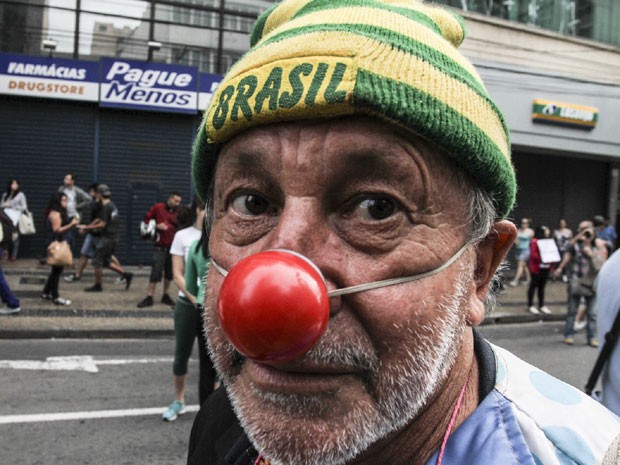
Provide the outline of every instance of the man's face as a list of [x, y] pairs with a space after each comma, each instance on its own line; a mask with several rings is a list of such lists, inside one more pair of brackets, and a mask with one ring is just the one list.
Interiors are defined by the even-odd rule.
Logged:
[[67, 174], [64, 178], [64, 186], [67, 187], [72, 187], [74, 186], [74, 182], [73, 178], [71, 174]]
[[[229, 141], [221, 150], [215, 175], [214, 220], [209, 245], [214, 259], [227, 270], [243, 258], [266, 249], [285, 248], [307, 255], [322, 271], [330, 290], [389, 278], [407, 276], [430, 270], [447, 261], [466, 241], [468, 230], [463, 197], [427, 143], [409, 141], [384, 124], [367, 118], [350, 118], [320, 123], [290, 123], [254, 128]], [[414, 419], [447, 377], [461, 344], [470, 299], [476, 299], [471, 249], [444, 273], [419, 281], [331, 299], [329, 327], [316, 346], [302, 358], [280, 366], [269, 366], [241, 357], [224, 338], [216, 312], [217, 297], [223, 278], [218, 272], [209, 273], [206, 325], [213, 356], [247, 434], [274, 463], [304, 463], [341, 464], [364, 451], [369, 445]]]
[[182, 199], [181, 196], [175, 195], [170, 195], [167, 201], [168, 208], [172, 210], [178, 208], [181, 203]]

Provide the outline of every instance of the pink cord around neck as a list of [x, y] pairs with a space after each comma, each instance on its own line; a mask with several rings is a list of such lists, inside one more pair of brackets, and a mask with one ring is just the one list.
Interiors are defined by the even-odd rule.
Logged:
[[462, 388], [453, 411], [449, 424], [444, 436], [437, 461], [437, 465], [441, 465], [446, 445], [455, 423], [462, 404], [463, 399], [468, 385], [470, 376], [468, 374], [468, 377]]
[[262, 454], [259, 453], [259, 454], [256, 460], [253, 465], [258, 465], [260, 462], [262, 458]]

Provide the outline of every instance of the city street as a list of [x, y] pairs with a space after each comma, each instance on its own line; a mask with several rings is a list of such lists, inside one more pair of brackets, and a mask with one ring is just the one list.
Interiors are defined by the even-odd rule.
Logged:
[[[0, 340], [0, 447], [3, 465], [61, 464], [65, 465], [184, 464], [191, 427], [195, 413], [189, 412], [171, 424], [161, 421], [161, 413], [171, 400], [172, 390], [171, 359], [174, 343], [172, 338], [154, 339], [108, 340]], [[486, 326], [481, 330], [490, 341], [507, 348], [534, 364], [577, 387], [582, 389], [596, 356], [597, 351], [585, 345], [585, 337], [579, 333], [574, 348], [561, 345], [561, 322]], [[197, 364], [195, 358], [190, 363], [190, 371], [187, 403], [193, 409], [197, 408], [196, 376]]]
[[[171, 423], [162, 422], [161, 414], [172, 399], [173, 392], [171, 371], [174, 339], [121, 340], [0, 340], [0, 447], [3, 465], [63, 465], [184, 464], [191, 427], [195, 413], [190, 412]], [[196, 359], [191, 359], [186, 403], [197, 409]], [[75, 419], [66, 420], [61, 414], [74, 414]], [[82, 356], [72, 360], [68, 356]]]

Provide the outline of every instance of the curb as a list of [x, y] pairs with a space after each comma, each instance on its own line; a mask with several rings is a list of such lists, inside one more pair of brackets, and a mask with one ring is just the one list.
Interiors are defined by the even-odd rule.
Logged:
[[566, 312], [561, 314], [542, 315], [526, 314], [506, 314], [490, 315], [485, 318], [481, 325], [482, 326], [500, 324], [525, 323], [542, 322], [547, 322], [564, 321], [567, 316]]
[[[65, 328], [44, 329], [40, 330], [29, 328], [0, 330], [0, 339], [118, 339], [165, 338], [174, 337], [174, 329], [141, 329], [129, 328], [95, 329], [91, 330], [87, 329]], [[566, 320], [566, 313], [561, 314], [545, 315], [521, 314], [500, 314], [487, 316], [480, 326], [489, 326], [502, 324], [558, 322]], [[108, 313], [107, 317], [112, 311], [99, 311], [95, 312], [87, 312], [90, 316], [80, 315], [86, 317], [101, 317], [103, 312]], [[72, 314], [66, 316], [80, 316], [71, 311], [67, 311]], [[33, 316], [29, 311], [27, 316]], [[46, 313], [36, 311], [32, 313]]]
[[0, 330], [0, 340], [5, 339], [130, 339], [159, 338], [166, 338], [174, 336], [174, 330], [147, 330], [125, 329], [95, 330], [56, 329], [52, 330]]

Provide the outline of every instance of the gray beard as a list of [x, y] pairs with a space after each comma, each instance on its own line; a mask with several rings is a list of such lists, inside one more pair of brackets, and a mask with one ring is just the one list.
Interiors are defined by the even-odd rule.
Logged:
[[[365, 451], [375, 442], [402, 428], [416, 418], [438, 388], [446, 379], [455, 362], [462, 337], [462, 328], [465, 321], [466, 283], [472, 275], [460, 268], [451, 293], [440, 302], [438, 317], [423, 327], [400, 329], [417, 349], [416, 354], [407, 349], [401, 353], [399, 363], [382, 367], [375, 354], [361, 349], [352, 340], [345, 348], [320, 341], [305, 357], [324, 363], [341, 363], [365, 368], [369, 375], [370, 391], [381, 394], [372, 402], [357, 403], [340, 418], [325, 422], [319, 420], [302, 429], [295, 423], [286, 426], [286, 421], [262, 413], [256, 404], [268, 404], [270, 411], [284, 412], [291, 418], [314, 418], [328, 413], [329, 408], [323, 395], [291, 395], [267, 393], [251, 388], [252, 396], [243, 395], [230, 366], [231, 361], [241, 362], [239, 355], [227, 342], [225, 347], [210, 347], [216, 368], [223, 378], [236, 414], [249, 438], [259, 451], [263, 451], [273, 465], [343, 465]], [[206, 323], [213, 325], [212, 314], [208, 309], [205, 313]], [[215, 345], [209, 336], [210, 346]], [[427, 306], [423, 300], [420, 305]]]

